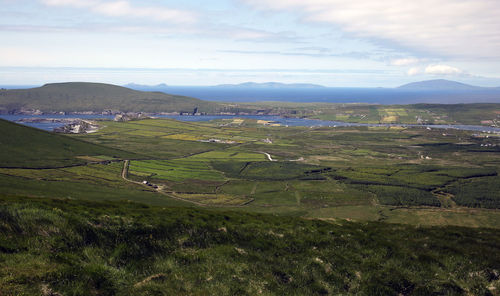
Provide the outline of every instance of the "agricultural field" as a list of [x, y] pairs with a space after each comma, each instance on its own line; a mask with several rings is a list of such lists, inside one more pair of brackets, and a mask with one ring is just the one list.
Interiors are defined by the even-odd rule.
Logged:
[[[153, 204], [228, 207], [235, 210], [323, 218], [345, 218], [357, 220], [382, 220], [394, 222], [434, 224], [437, 220], [456, 225], [478, 225], [498, 227], [500, 203], [498, 173], [500, 165], [500, 139], [496, 137], [482, 137], [468, 131], [415, 128], [361, 127], [276, 127], [262, 124], [250, 119], [217, 120], [210, 122], [182, 122], [166, 119], [148, 119], [128, 122], [99, 121], [101, 128], [97, 133], [58, 137], [83, 145], [94, 145], [95, 152], [75, 155], [73, 164], [40, 168], [28, 163], [25, 167], [0, 167], [0, 179], [5, 193], [31, 196], [107, 200], [128, 200]], [[405, 109], [391, 107], [383, 110], [385, 116], [404, 116]], [[426, 215], [427, 220], [409, 219], [404, 216]], [[466, 209], [476, 210], [472, 220]], [[441, 216], [439, 210], [454, 213]], [[67, 162], [67, 156], [61, 154], [61, 160]], [[82, 188], [75, 193], [69, 188]]]
[[329, 120], [359, 123], [389, 123], [412, 124], [463, 124], [476, 125], [499, 126], [500, 122], [500, 106], [497, 104], [458, 104], [454, 105], [436, 104], [394, 105], [389, 106], [385, 105], [353, 104], [311, 104], [308, 108], [297, 114], [298, 116], [325, 120]]
[[[346, 218], [358, 220], [377, 220], [435, 225], [436, 221], [465, 226], [469, 224], [498, 227], [500, 204], [498, 174], [500, 163], [499, 139], [494, 137], [481, 137], [469, 131], [416, 128], [360, 127], [331, 128], [327, 127], [272, 127], [250, 119], [232, 120], [216, 120], [212, 122], [181, 122], [165, 119], [149, 119], [129, 122], [101, 122], [102, 128], [99, 132], [87, 135], [77, 135], [72, 137], [109, 147], [135, 153], [128, 166], [127, 178], [136, 183], [147, 181], [150, 185], [141, 187], [161, 193], [164, 198], [205, 206], [226, 206], [235, 210], [326, 218]], [[408, 112], [404, 108], [391, 108], [383, 109], [383, 116], [405, 116]], [[407, 216], [426, 216], [428, 219], [408, 219]], [[477, 210], [472, 219], [465, 209]], [[222, 139], [210, 142], [201, 139]], [[440, 210], [451, 214], [442, 216]], [[222, 140], [238, 139], [230, 143]], [[469, 218], [459, 219], [460, 215]]]
[[[18, 134], [26, 136], [22, 141], [0, 142], [1, 148], [12, 153], [0, 166], [0, 293], [7, 295], [87, 295], [90, 290], [97, 295], [239, 294], [246, 295], [302, 294], [307, 295], [347, 294], [372, 295], [493, 295], [500, 290], [499, 234], [500, 228], [500, 138], [466, 131], [417, 128], [357, 127], [290, 127], [265, 125], [249, 119], [193, 123], [164, 119], [149, 119], [129, 122], [100, 121], [97, 133], [63, 136], [15, 125]], [[30, 150], [25, 143], [44, 148], [34, 151], [32, 157], [24, 157]], [[400, 110], [386, 110], [385, 116], [404, 116]], [[11, 128], [6, 122], [1, 128]]]
[[210, 168], [209, 164], [202, 162], [182, 159], [180, 160], [165, 161], [159, 160], [149, 160], [137, 161], [135, 160], [131, 161], [129, 168], [129, 174], [147, 179], [152, 179], [172, 181], [197, 180], [218, 181], [223, 181], [224, 177], [221, 173]]

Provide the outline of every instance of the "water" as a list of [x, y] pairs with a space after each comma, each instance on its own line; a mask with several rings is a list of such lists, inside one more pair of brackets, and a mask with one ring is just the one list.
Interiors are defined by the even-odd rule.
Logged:
[[[426, 127], [444, 129], [454, 129], [484, 132], [500, 133], [500, 128], [484, 126], [464, 125], [421, 125], [399, 124], [377, 124], [355, 123], [349, 123], [337, 121], [331, 121], [310, 119], [298, 118], [286, 118], [278, 116], [259, 115], [237, 116], [233, 115], [211, 116], [192, 116], [170, 115], [157, 115], [154, 117], [163, 118], [169, 118], [181, 121], [187, 121], [191, 122], [202, 121], [208, 121], [218, 119], [224, 119], [243, 118], [259, 120], [272, 121], [280, 124], [284, 126], [328, 126], [332, 127], [336, 126], [340, 127], [353, 126], [351, 127], [362, 126], [392, 126], [415, 127]], [[0, 115], [0, 118], [30, 126], [44, 130], [51, 131], [55, 128], [63, 126], [67, 123], [48, 123], [40, 122], [33, 123], [18, 121], [24, 118], [50, 118], [65, 119], [69, 118], [90, 119], [102, 119], [111, 120], [115, 117], [112, 115], [79, 115]]]
[[334, 88], [330, 87], [320, 88], [256, 88], [234, 87], [224, 87], [169, 86], [165, 87], [134, 87], [134, 89], [145, 91], [158, 91], [178, 95], [188, 96], [210, 101], [229, 102], [251, 102], [266, 101], [295, 102], [299, 103], [310, 102], [335, 103], [359, 103], [394, 104], [437, 103], [443, 104], [462, 103], [500, 103], [500, 89], [496, 89], [456, 90], [417, 90], [393, 88]]
[[[142, 91], [155, 91], [178, 95], [187, 96], [209, 101], [228, 102], [249, 102], [270, 101], [303, 103], [308, 102], [337, 103], [362, 103], [385, 104], [405, 104], [428, 103], [446, 104], [467, 103], [500, 103], [500, 88], [481, 88], [465, 90], [455, 90], [451, 89], [437, 90], [394, 88], [357, 88], [333, 87], [311, 88], [292, 88], [288, 87], [280, 88], [237, 87], [229, 86], [225, 87], [209, 86], [149, 86], [133, 85], [127, 87]], [[24, 88], [30, 88], [35, 86], [11, 86], [5, 85], [0, 87], [9, 89]]]

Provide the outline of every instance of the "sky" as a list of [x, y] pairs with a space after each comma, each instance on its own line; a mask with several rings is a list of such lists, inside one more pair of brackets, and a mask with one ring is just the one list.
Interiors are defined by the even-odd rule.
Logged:
[[53, 82], [74, 81], [88, 81], [118, 84], [135, 83], [152, 85], [162, 83], [170, 85], [211, 85], [252, 81], [256, 82], [311, 83], [335, 87], [393, 87], [409, 82], [433, 79], [448, 79], [481, 86], [500, 86], [500, 2], [496, 0], [287, 0], [72, 0], [0, 0], [0, 85], [35, 85]]

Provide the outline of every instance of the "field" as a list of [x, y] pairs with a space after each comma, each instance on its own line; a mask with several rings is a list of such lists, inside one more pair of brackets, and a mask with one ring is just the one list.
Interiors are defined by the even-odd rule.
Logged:
[[[301, 112], [296, 112], [296, 116], [327, 120], [361, 123], [388, 123], [411, 124], [460, 124], [498, 126], [500, 119], [500, 106], [497, 104], [458, 104], [454, 105], [432, 104], [396, 105], [389, 106], [385, 105], [355, 104], [316, 104], [312, 103], [306, 106], [302, 105]], [[288, 116], [294, 116], [293, 113]], [[278, 107], [271, 104], [270, 106]]]
[[[320, 127], [283, 127], [265, 125], [249, 119], [202, 122], [181, 122], [164, 118], [125, 122], [102, 121], [97, 133], [66, 136], [56, 135], [4, 122], [0, 127], [6, 131], [14, 129], [18, 139], [0, 143], [5, 151], [11, 151], [0, 167], [0, 289], [1, 295], [88, 295], [88, 290], [97, 295], [167, 295], [174, 294], [267, 295], [284, 294], [307, 295], [345, 294], [370, 295], [454, 295], [458, 294], [497, 295], [500, 288], [499, 234], [500, 226], [500, 137], [483, 137], [469, 131], [416, 128]], [[385, 116], [405, 116], [400, 109], [385, 109]], [[29, 149], [28, 142], [41, 149]]]
[[[225, 207], [254, 212], [324, 218], [346, 218], [359, 221], [379, 220], [397, 223], [498, 227], [500, 203], [498, 170], [500, 165], [498, 137], [482, 137], [468, 131], [415, 128], [379, 128], [357, 127], [339, 128], [317, 127], [278, 127], [266, 126], [250, 119], [230, 120], [218, 120], [211, 122], [182, 122], [164, 119], [148, 119], [139, 121], [119, 122], [102, 121], [100, 132], [66, 139], [120, 152], [123, 157], [111, 158], [98, 151], [92, 156], [77, 156], [75, 166], [64, 168], [31, 169], [30, 164], [23, 168], [1, 168], [0, 173], [6, 192], [19, 195], [65, 197], [110, 200], [124, 199], [155, 204], [178, 204]], [[383, 111], [389, 116], [404, 116], [402, 108], [387, 108]], [[64, 193], [73, 186], [81, 186], [77, 193]], [[127, 170], [123, 172], [124, 159], [129, 159]], [[200, 138], [221, 141], [201, 141]], [[168, 136], [183, 135], [182, 139]], [[468, 209], [474, 209], [472, 217]]]
[[[126, 123], [111, 123], [94, 135], [77, 136], [96, 143], [106, 142], [109, 146], [127, 150], [124, 146], [134, 144], [127, 141], [117, 143], [111, 140], [123, 134], [128, 135], [131, 129], [148, 127], [158, 131], [193, 136], [193, 140], [183, 139], [172, 145], [161, 135], [145, 133], [135, 135], [134, 142], [148, 143], [142, 151], [150, 157], [146, 160], [132, 160], [129, 172], [130, 178], [139, 181], [143, 179], [161, 186], [164, 191], [178, 193], [188, 200], [191, 193], [198, 202], [203, 202], [203, 196], [207, 196], [207, 204], [223, 205], [229, 197], [253, 201], [245, 205], [245, 210], [269, 213], [285, 214], [300, 213], [309, 217], [319, 212], [323, 218], [325, 213], [341, 213], [340, 207], [359, 207], [361, 213], [356, 213], [356, 220], [384, 220], [396, 222], [412, 221], [404, 217], [424, 213], [430, 219], [417, 222], [433, 224], [433, 210], [454, 211], [450, 223], [466, 226], [456, 216], [467, 215], [463, 208], [478, 208], [477, 220], [494, 227], [498, 219], [481, 219], [481, 215], [496, 217], [500, 202], [498, 195], [498, 146], [484, 146], [486, 142], [496, 143], [496, 138], [483, 138], [466, 131], [450, 130], [446, 131], [417, 128], [400, 129], [338, 128], [268, 127], [248, 119], [236, 122], [216, 121], [209, 123], [185, 123], [168, 120], [150, 120]], [[201, 136], [219, 139], [239, 139], [232, 144], [216, 142], [209, 143], [194, 140]], [[468, 202], [463, 200], [464, 192], [473, 191], [475, 182], [481, 182], [481, 195], [467, 194]], [[404, 111], [399, 109], [386, 109], [387, 116], [404, 116]], [[168, 144], [170, 157], [164, 157], [163, 150], [158, 148]], [[402, 207], [408, 211], [385, 211]], [[213, 197], [223, 196], [218, 204]], [[384, 215], [372, 215], [373, 210]], [[442, 216], [434, 215], [438, 219], [446, 221]]]

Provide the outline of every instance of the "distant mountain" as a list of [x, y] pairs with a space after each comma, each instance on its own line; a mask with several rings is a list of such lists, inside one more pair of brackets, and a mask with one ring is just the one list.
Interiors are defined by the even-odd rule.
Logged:
[[315, 84], [311, 84], [299, 83], [288, 84], [276, 82], [257, 83], [253, 82], [244, 82], [246, 83], [236, 84], [227, 84], [217, 85], [213, 87], [224, 88], [278, 88], [324, 88], [324, 86]]
[[410, 83], [403, 85], [397, 88], [404, 89], [427, 90], [475, 90], [482, 89], [482, 87], [475, 86], [453, 81], [442, 79], [438, 79], [436, 80], [430, 80]]
[[61, 83], [47, 84], [41, 87], [29, 89], [0, 90], [0, 113], [13, 112], [23, 109], [37, 109], [43, 112], [61, 111], [70, 112], [114, 110], [125, 112], [169, 112], [192, 111], [197, 107], [199, 112], [212, 112], [220, 108], [220, 104], [213, 102], [209, 102], [189, 97], [167, 94], [159, 92], [148, 92], [138, 91], [123, 87], [114, 85], [98, 83], [75, 82]]

